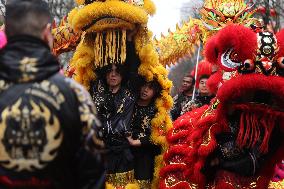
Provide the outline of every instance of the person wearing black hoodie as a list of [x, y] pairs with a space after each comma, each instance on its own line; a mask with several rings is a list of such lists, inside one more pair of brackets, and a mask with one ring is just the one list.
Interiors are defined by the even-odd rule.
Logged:
[[[50, 49], [52, 45], [51, 24], [52, 18], [48, 9], [48, 4], [42, 0], [9, 0], [6, 6], [5, 29], [8, 39], [8, 43], [0, 52], [0, 189], [13, 188], [29, 189], [27, 188], [53, 189], [104, 188], [104, 170], [101, 153], [104, 144], [99, 140], [100, 123], [96, 116], [96, 110], [88, 93], [82, 87], [71, 79], [66, 78], [59, 74], [59, 64], [57, 60], [51, 53]], [[92, 144], [92, 154], [84, 149]]]

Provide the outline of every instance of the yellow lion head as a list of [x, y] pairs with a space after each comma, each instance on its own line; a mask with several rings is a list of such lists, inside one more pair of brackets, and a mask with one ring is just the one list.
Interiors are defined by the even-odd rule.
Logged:
[[148, 15], [153, 15], [155, 12], [155, 6], [151, 0], [76, 0], [79, 6], [69, 13], [69, 22], [76, 31], [97, 32], [103, 31], [109, 29], [120, 29], [133, 30], [136, 25], [146, 25], [148, 21]]
[[[158, 54], [153, 44], [151, 33], [147, 27], [148, 17], [155, 13], [155, 6], [151, 0], [76, 0], [78, 6], [69, 13], [67, 19], [68, 23], [64, 23], [58, 28], [54, 30], [56, 42], [55, 42], [56, 52], [66, 52], [72, 44], [76, 43], [76, 50], [69, 66], [75, 80], [82, 84], [89, 89], [93, 81], [97, 79], [96, 72], [101, 68], [110, 64], [125, 64], [126, 62], [138, 66], [138, 75], [142, 76], [148, 81], [156, 80], [160, 85], [162, 89], [160, 95], [156, 100], [155, 104], [157, 111], [156, 115], [151, 121], [152, 130], [151, 135], [152, 142], [163, 147], [163, 153], [166, 149], [166, 143], [165, 136], [168, 129], [172, 127], [172, 123], [168, 113], [173, 103], [171, 96], [169, 94], [172, 83], [167, 77], [167, 71], [164, 66], [160, 64]], [[126, 60], [126, 58], [133, 55], [140, 61], [134, 62]], [[156, 169], [158, 170], [161, 165], [161, 155], [157, 160]], [[158, 178], [157, 171], [155, 172], [154, 181]]]

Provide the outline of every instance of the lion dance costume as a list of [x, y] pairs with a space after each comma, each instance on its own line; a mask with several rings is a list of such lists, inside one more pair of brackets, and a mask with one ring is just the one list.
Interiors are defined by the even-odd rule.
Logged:
[[[167, 113], [173, 103], [169, 93], [172, 84], [167, 78], [167, 71], [159, 62], [159, 58], [151, 39], [151, 33], [146, 27], [149, 15], [155, 14], [155, 7], [151, 0], [76, 0], [78, 7], [74, 8], [69, 14], [67, 18], [62, 21], [59, 26], [55, 27], [53, 31], [55, 36], [54, 53], [58, 54], [72, 50], [76, 48], [75, 52], [68, 69], [67, 74], [82, 84], [88, 89], [92, 89], [92, 84], [97, 78], [96, 71], [110, 64], [124, 64], [130, 53], [135, 53], [139, 60], [138, 74], [148, 81], [157, 80], [162, 89], [161, 94], [156, 100], [155, 104], [157, 112], [151, 122], [151, 142], [162, 147], [164, 152], [167, 144], [165, 137], [166, 133], [172, 126], [171, 120]], [[120, 184], [126, 179], [112, 174], [111, 179], [107, 179], [107, 187], [112, 188], [136, 188], [132, 181], [125, 184], [133, 184], [131, 185]], [[152, 186], [156, 189], [158, 174], [162, 159], [161, 155], [156, 157], [155, 171]], [[132, 41], [133, 50], [129, 49], [127, 39], [130, 33], [135, 35]], [[129, 180], [131, 176], [127, 176]]]
[[[208, 86], [216, 95], [209, 106], [205, 106], [186, 113], [174, 122], [174, 127], [168, 132], [167, 137], [169, 147], [164, 156], [164, 166], [161, 170], [159, 188], [164, 189], [218, 188], [222, 189], [249, 188], [283, 188], [283, 139], [284, 115], [283, 111], [284, 103], [282, 96], [284, 88], [283, 84], [284, 29], [276, 34], [262, 30], [260, 23], [255, 18], [250, 18], [254, 11], [241, 0], [212, 0], [206, 1], [201, 11], [201, 20], [194, 19], [187, 23], [176, 31], [156, 42], [160, 55], [160, 61], [164, 64], [168, 64], [177, 60], [192, 51], [194, 44], [198, 44], [199, 40], [206, 44], [204, 55], [206, 60], [220, 68], [208, 81]], [[165, 48], [167, 44], [170, 48]]]
[[164, 156], [165, 166], [161, 171], [160, 189], [192, 188], [218, 188], [222, 189], [247, 188], [284, 188], [282, 183], [270, 183], [274, 173], [274, 166], [283, 159], [283, 143], [284, 115], [283, 111], [284, 103], [282, 96], [284, 92], [283, 64], [284, 48], [284, 29], [276, 34], [264, 31], [259, 28], [252, 29], [239, 25], [232, 24], [222, 29], [207, 42], [205, 50], [206, 59], [210, 62], [219, 66], [219, 70], [210, 80], [212, 88], [219, 88], [215, 98], [210, 105], [187, 113], [180, 117], [174, 124], [174, 128], [169, 132], [167, 137], [170, 147]]

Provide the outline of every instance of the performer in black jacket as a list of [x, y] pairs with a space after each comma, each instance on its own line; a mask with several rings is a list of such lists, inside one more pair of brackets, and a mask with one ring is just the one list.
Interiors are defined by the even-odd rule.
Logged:
[[124, 80], [125, 70], [123, 65], [111, 64], [100, 70], [103, 79], [98, 79], [93, 85], [92, 91], [94, 100], [98, 110], [98, 114], [101, 121], [103, 130], [103, 138], [107, 151], [106, 157], [107, 175], [107, 183], [111, 184], [115, 187], [123, 187], [134, 182], [133, 160], [133, 156], [131, 152], [129, 143], [127, 139], [130, 135], [130, 123], [135, 99], [133, 94], [122, 84], [127, 82]]
[[132, 132], [132, 137], [128, 137], [129, 143], [133, 146], [134, 162], [135, 179], [139, 182], [140, 188], [147, 189], [151, 189], [151, 181], [153, 177], [154, 167], [154, 161], [155, 155], [157, 155], [159, 150], [157, 146], [152, 143], [150, 138], [151, 132], [151, 121], [154, 117], [156, 113], [156, 109], [154, 103], [156, 98], [160, 92], [160, 88], [159, 84], [155, 81], [147, 82], [141, 87], [140, 95], [135, 106], [131, 124]]
[[[89, 187], [104, 188], [104, 170], [98, 148], [103, 145], [96, 134], [100, 124], [96, 116], [96, 110], [88, 93], [77, 83], [58, 74], [59, 70], [59, 64], [56, 58], [51, 54], [50, 49], [52, 44], [51, 25], [52, 19], [48, 9], [48, 4], [41, 0], [9, 0], [6, 7], [5, 28], [8, 39], [8, 45], [0, 51], [0, 148], [1, 152], [0, 159], [0, 189], [13, 188], [26, 189], [30, 188], [37, 189], [61, 189], [65, 188], [74, 189]], [[85, 149], [85, 143], [93, 145], [95, 155], [88, 153]]]

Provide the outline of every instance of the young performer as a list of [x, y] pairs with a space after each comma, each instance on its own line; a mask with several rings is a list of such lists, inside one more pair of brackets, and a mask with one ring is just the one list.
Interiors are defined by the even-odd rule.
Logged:
[[154, 117], [156, 112], [155, 104], [154, 103], [156, 98], [160, 92], [160, 88], [159, 84], [155, 81], [153, 81], [144, 83], [141, 89], [139, 97], [135, 105], [134, 112], [132, 118], [131, 126], [132, 132], [132, 137], [128, 137], [129, 143], [133, 146], [134, 162], [135, 179], [138, 181], [140, 188], [147, 189], [151, 189], [151, 181], [153, 177], [154, 167], [154, 158], [158, 151], [158, 147], [154, 145], [151, 141], [150, 137], [151, 133], [151, 121]]

